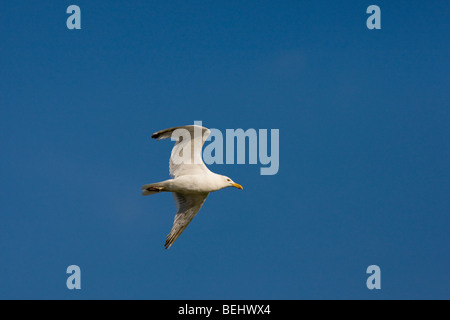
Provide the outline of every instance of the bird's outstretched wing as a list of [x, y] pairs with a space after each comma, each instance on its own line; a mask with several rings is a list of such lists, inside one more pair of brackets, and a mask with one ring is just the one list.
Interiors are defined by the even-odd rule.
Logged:
[[186, 175], [206, 174], [210, 172], [202, 160], [202, 147], [210, 132], [207, 128], [195, 125], [175, 127], [159, 131], [153, 134], [152, 137], [158, 140], [171, 138], [171, 139], [176, 141], [172, 151], [169, 163], [170, 174], [175, 178]]
[[177, 210], [172, 228], [166, 239], [165, 246], [166, 249], [171, 248], [170, 247], [181, 234], [201, 208], [209, 193], [184, 194], [173, 192], [174, 199], [176, 204]]

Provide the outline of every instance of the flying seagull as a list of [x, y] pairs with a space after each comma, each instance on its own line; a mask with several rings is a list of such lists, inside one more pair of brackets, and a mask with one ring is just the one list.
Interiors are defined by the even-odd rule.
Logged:
[[203, 145], [210, 132], [207, 128], [196, 125], [185, 126], [175, 127], [159, 131], [153, 134], [151, 137], [158, 140], [171, 138], [176, 141], [172, 151], [169, 163], [170, 175], [174, 178], [165, 181], [144, 185], [142, 188], [142, 196], [150, 195], [162, 192], [172, 192], [177, 209], [172, 228], [165, 242], [165, 248], [168, 249], [182, 233], [201, 208], [209, 193], [228, 187], [235, 187], [242, 190], [244, 188], [228, 177], [211, 172], [206, 166], [203, 161], [201, 151]]

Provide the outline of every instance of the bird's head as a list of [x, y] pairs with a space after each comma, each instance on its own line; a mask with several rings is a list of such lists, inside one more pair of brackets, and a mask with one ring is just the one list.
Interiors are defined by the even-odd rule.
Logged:
[[227, 187], [235, 187], [242, 190], [244, 188], [239, 184], [235, 183], [233, 180], [226, 176], [222, 176], [223, 182], [226, 188]]

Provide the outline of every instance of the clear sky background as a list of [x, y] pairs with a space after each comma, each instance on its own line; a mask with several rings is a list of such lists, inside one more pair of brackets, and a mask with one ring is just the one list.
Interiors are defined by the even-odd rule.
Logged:
[[[449, 54], [450, 12], [447, 1], [18, 1], [0, 3], [0, 173], [0, 298], [6, 299], [450, 299], [450, 171]], [[245, 190], [229, 188], [210, 195], [198, 215], [168, 252], [162, 247], [176, 211], [171, 194], [141, 197], [140, 186], [169, 178], [168, 161], [173, 142], [150, 140], [151, 133], [168, 127], [191, 124], [200, 119], [206, 127], [221, 129], [280, 129], [280, 171], [274, 176], [260, 176], [260, 165], [210, 165], [211, 170], [233, 177]], [[66, 267], [73, 264], [81, 266], [81, 290], [66, 289]], [[73, 3], [81, 8], [81, 30], [66, 29], [66, 8]], [[375, 264], [381, 267], [381, 290], [366, 289], [366, 267]], [[367, 7], [374, 3], [381, 8], [381, 30], [366, 29]]]

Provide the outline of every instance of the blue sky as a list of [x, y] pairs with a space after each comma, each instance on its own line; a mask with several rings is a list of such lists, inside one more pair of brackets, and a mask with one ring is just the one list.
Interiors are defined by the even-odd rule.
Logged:
[[[0, 145], [2, 153], [0, 160], [0, 299], [450, 299], [450, 241], [449, 48], [450, 19], [448, 1], [339, 1], [61, 1], [3, 1], [0, 5]], [[245, 190], [226, 189], [211, 195], [191, 224], [168, 252], [163, 246], [176, 209], [170, 194], [141, 197], [140, 185], [167, 179], [171, 142], [150, 140], [151, 133], [172, 126], [191, 124], [196, 120], [216, 129], [280, 129], [280, 171], [274, 176], [260, 176], [260, 165], [210, 165], [211, 170], [233, 177]], [[81, 266], [81, 290], [66, 289], [66, 267], [73, 264]], [[66, 8], [73, 3], [81, 8], [81, 30], [66, 29]], [[381, 30], [366, 29], [366, 8], [373, 3], [381, 8]], [[366, 267], [374, 264], [381, 267], [381, 290], [366, 289]]]

